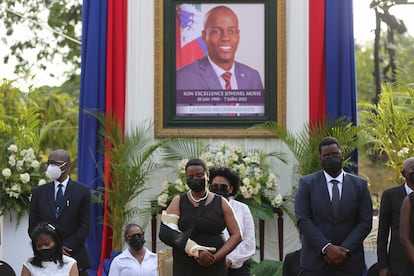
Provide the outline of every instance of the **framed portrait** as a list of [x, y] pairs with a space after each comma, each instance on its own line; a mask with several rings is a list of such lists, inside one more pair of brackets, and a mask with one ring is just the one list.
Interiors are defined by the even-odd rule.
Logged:
[[272, 134], [262, 130], [246, 130], [251, 126], [268, 121], [275, 121], [285, 126], [286, 98], [285, 0], [189, 1], [165, 0], [155, 0], [155, 97], [154, 102], [155, 136], [159, 138], [175, 136], [198, 137], [272, 137]]

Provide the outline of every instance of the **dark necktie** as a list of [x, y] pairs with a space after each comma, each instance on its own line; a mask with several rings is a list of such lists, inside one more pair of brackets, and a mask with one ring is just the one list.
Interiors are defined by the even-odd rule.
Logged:
[[332, 205], [335, 216], [336, 217], [337, 217], [339, 206], [340, 200], [340, 196], [338, 186], [339, 181], [334, 179], [330, 181], [333, 184], [332, 189]]
[[62, 190], [63, 184], [59, 184], [58, 186], [58, 190], [56, 194], [56, 218], [58, 218], [60, 209], [62, 205], [64, 195], [63, 194], [63, 188]]
[[225, 81], [225, 89], [227, 90], [231, 90], [231, 83], [230, 81], [232, 74], [231, 72], [226, 72], [221, 75], [221, 76]]

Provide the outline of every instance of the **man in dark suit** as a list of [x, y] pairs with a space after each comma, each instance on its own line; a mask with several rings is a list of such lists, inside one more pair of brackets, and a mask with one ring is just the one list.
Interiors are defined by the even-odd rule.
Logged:
[[[235, 61], [235, 56], [238, 46], [240, 37], [240, 33], [237, 16], [231, 9], [225, 6], [218, 6], [211, 9], [206, 15], [204, 21], [204, 29], [202, 32], [202, 38], [207, 47], [208, 55], [178, 70], [176, 77], [176, 90], [207, 90], [238, 90], [263, 90], [263, 85], [259, 74], [256, 70]], [[224, 77], [224, 73], [228, 74], [228, 80]]]
[[364, 260], [363, 241], [370, 232], [372, 225], [372, 214], [373, 214], [371, 197], [368, 188], [367, 181], [343, 171], [343, 155], [340, 144], [335, 137], [325, 137], [319, 144], [320, 159], [323, 170], [308, 175], [301, 178], [295, 200], [295, 212], [297, 225], [303, 235], [302, 243], [301, 266], [304, 270], [302, 275], [309, 276], [361, 276], [365, 265]]
[[41, 186], [36, 187], [33, 191], [30, 205], [29, 222], [29, 235], [37, 224], [41, 222], [48, 222], [57, 226], [61, 234], [63, 242], [63, 253], [76, 259], [79, 270], [81, 275], [88, 275], [87, 268], [91, 267], [91, 261], [85, 245], [89, 230], [90, 225], [91, 193], [88, 187], [70, 179], [69, 177], [71, 161], [68, 152], [62, 149], [58, 149], [50, 153], [48, 160], [48, 165], [47, 174], [53, 181]]
[[[399, 275], [405, 266], [407, 259], [402, 247], [400, 240], [400, 213], [402, 202], [407, 195], [412, 192], [414, 187], [410, 187], [407, 182], [402, 185], [390, 188], [383, 192], [380, 204], [379, 223], [377, 241], [377, 252], [379, 271], [379, 276], [390, 276]], [[404, 171], [409, 171], [409, 168], [414, 166], [414, 158], [413, 157], [406, 159], [403, 165], [402, 173], [404, 177]]]

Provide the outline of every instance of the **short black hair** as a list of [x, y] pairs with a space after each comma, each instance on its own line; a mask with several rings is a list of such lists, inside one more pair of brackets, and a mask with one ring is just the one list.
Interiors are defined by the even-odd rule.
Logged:
[[32, 244], [32, 248], [34, 253], [34, 257], [30, 261], [31, 264], [38, 267], [42, 267], [42, 260], [38, 250], [37, 249], [37, 240], [42, 236], [48, 236], [54, 241], [55, 245], [55, 251], [52, 257], [52, 261], [59, 262], [59, 266], [63, 266], [64, 262], [63, 261], [63, 255], [62, 250], [63, 244], [59, 230], [56, 226], [46, 222], [41, 222], [35, 227], [31, 233]]
[[340, 150], [341, 148], [341, 146], [338, 140], [334, 137], [327, 137], [323, 138], [319, 144], [318, 149], [320, 154], [321, 152], [321, 148], [324, 146], [335, 144], [337, 145]]
[[191, 159], [186, 163], [185, 170], [187, 172], [188, 167], [193, 166], [202, 166], [205, 172], [208, 172], [208, 167], [206, 161], [203, 160], [199, 158], [195, 158]]
[[235, 196], [237, 193], [239, 189], [240, 185], [240, 175], [236, 171], [231, 168], [227, 167], [213, 167], [210, 171], [209, 183], [211, 184], [211, 182], [215, 177], [220, 176], [224, 177], [225, 178], [229, 181], [231, 186], [233, 187], [233, 191], [228, 195], [231, 196]]
[[124, 237], [126, 238], [128, 237], [128, 233], [129, 231], [132, 227], [136, 227], [140, 228], [141, 231], [144, 232], [143, 228], [139, 225], [135, 223], [128, 223], [130, 224], [126, 225], [124, 232]]

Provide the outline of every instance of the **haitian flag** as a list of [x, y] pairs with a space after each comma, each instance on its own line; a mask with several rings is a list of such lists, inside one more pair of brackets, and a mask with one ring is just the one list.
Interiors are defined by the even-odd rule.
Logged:
[[192, 62], [201, 58], [206, 54], [207, 50], [206, 46], [202, 38], [203, 22], [204, 16], [201, 10], [201, 4], [178, 4], [176, 8], [176, 68], [178, 69]]
[[[84, 0], [82, 9], [82, 50], [80, 99], [79, 116], [78, 151], [78, 181], [89, 185], [92, 190], [103, 191], [102, 171], [107, 179], [109, 174], [108, 159], [104, 157], [99, 150], [98, 131], [98, 122], [93, 116], [85, 114], [85, 110], [104, 112], [112, 112], [124, 127], [125, 107], [126, 45], [127, 0]], [[108, 258], [112, 249], [112, 232], [104, 223], [107, 219], [107, 201], [103, 204], [93, 204], [90, 228], [90, 232], [87, 242], [87, 246], [94, 266], [88, 271], [93, 275], [98, 271], [97, 275], [101, 275], [101, 264], [104, 259]]]
[[309, 0], [309, 107], [310, 112], [309, 117], [311, 122], [326, 116], [330, 118], [334, 119], [344, 116], [350, 121], [357, 125], [357, 103], [356, 88], [355, 55], [353, 28], [353, 4], [352, 0], [341, 1], [329, 0]]
[[[108, 160], [98, 151], [98, 122], [94, 117], [84, 113], [85, 109], [113, 113], [125, 125], [126, 70], [127, 18], [127, 0], [83, 0], [83, 8], [82, 51], [78, 146], [78, 181], [89, 185], [92, 190], [103, 190], [102, 170], [108, 178]], [[353, 31], [352, 0], [309, 0], [309, 92], [309, 118], [311, 122], [325, 116], [335, 119], [344, 116], [357, 125], [355, 65]], [[191, 10], [182, 4], [177, 7], [176, 38], [180, 31], [180, 40], [175, 40], [181, 52], [177, 52], [177, 67], [202, 56], [205, 52], [201, 43], [202, 20], [200, 22], [199, 7], [194, 4]], [[87, 244], [94, 266], [89, 270], [92, 276], [97, 270], [97, 275], [101, 275], [103, 259], [109, 258], [112, 247], [111, 230], [103, 224], [109, 211], [105, 202], [104, 206], [97, 204], [93, 205], [89, 239], [88, 237]]]

